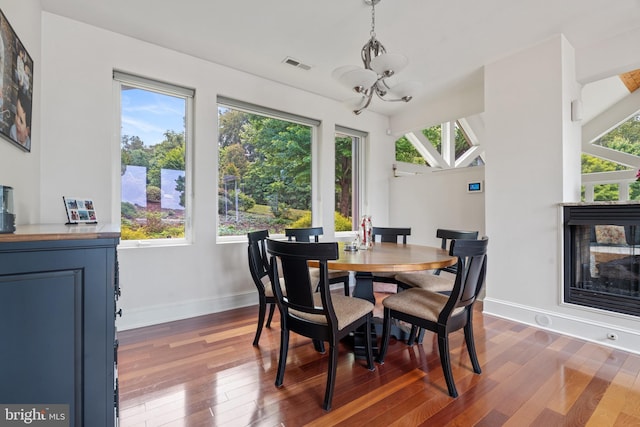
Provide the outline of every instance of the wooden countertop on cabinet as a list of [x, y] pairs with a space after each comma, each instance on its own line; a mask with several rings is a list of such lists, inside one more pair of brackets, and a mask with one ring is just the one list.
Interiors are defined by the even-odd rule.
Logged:
[[73, 224], [69, 225], [63, 224], [41, 224], [17, 225], [15, 233], [0, 233], [0, 243], [11, 242], [46, 241], [55, 240], [83, 240], [107, 238], [120, 238], [120, 229], [118, 225], [112, 224], [99, 224]]

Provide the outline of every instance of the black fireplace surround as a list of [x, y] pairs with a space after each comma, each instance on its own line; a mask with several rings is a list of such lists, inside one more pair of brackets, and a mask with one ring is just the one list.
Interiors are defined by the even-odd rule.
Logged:
[[564, 238], [564, 302], [637, 316], [640, 316], [640, 204], [630, 204], [612, 203], [608, 204], [580, 204], [563, 206]]

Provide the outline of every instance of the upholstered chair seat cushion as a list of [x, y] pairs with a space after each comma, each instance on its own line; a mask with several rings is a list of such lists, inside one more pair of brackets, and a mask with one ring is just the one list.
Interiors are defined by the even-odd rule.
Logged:
[[[360, 298], [349, 297], [342, 295], [335, 295], [331, 294], [331, 299], [338, 322], [338, 329], [341, 330], [348, 325], [369, 313], [373, 311], [374, 305], [370, 302]], [[292, 309], [289, 309], [289, 314], [310, 321], [321, 324], [327, 324], [326, 317], [322, 315], [307, 313]], [[322, 307], [322, 302], [320, 293], [314, 293], [314, 303], [316, 307]]]
[[[261, 278], [261, 280], [265, 289], [265, 295], [268, 297], [275, 297], [275, 296], [269, 276], [265, 276]], [[285, 279], [281, 278], [279, 280], [281, 288], [283, 292], [283, 294], [286, 294], [286, 289], [284, 284], [284, 280]]]
[[[386, 297], [382, 302], [385, 308], [403, 312], [412, 316], [424, 318], [433, 322], [437, 322], [440, 313], [449, 299], [449, 296], [419, 288], [412, 288]], [[452, 316], [464, 310], [464, 306], [453, 310]]]

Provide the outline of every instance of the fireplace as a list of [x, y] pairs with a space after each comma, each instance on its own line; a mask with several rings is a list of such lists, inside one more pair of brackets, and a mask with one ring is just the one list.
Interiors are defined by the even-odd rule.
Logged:
[[637, 316], [640, 316], [640, 204], [626, 203], [611, 203], [609, 204], [585, 204], [567, 205], [563, 206], [564, 236], [564, 302]]

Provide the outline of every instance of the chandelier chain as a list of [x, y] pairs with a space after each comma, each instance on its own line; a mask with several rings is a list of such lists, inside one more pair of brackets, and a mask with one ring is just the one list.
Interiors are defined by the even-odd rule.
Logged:
[[371, 38], [375, 38], [376, 37], [375, 28], [375, 1], [372, 1], [371, 6], [372, 6], [371, 15], [371, 28], [370, 32]]

